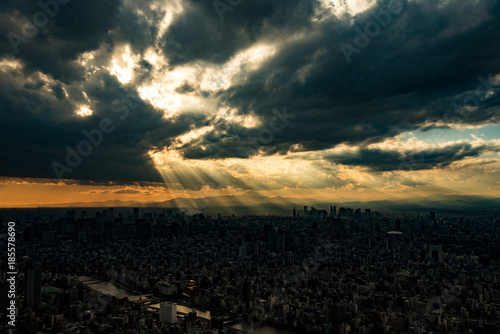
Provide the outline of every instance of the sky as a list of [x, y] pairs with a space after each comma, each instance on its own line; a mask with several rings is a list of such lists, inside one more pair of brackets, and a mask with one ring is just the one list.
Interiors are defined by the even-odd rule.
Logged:
[[450, 196], [500, 197], [500, 2], [492, 0], [251, 0], [174, 0], [170, 1], [94, 0], [2, 0], [0, 8], [0, 207], [10, 207], [115, 201], [147, 203], [190, 198], [219, 197], [223, 199], [256, 196], [292, 202], [308, 199], [329, 202], [438, 198]]

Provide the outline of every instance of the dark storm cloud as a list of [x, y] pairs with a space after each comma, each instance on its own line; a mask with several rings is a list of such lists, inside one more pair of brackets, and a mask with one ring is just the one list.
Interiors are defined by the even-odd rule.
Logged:
[[[370, 16], [388, 4], [381, 1], [366, 13], [340, 21], [326, 16], [311, 20], [319, 2], [307, 0], [244, 1], [220, 21], [211, 1], [183, 1], [183, 13], [177, 16], [158, 44], [171, 66], [193, 63], [222, 64], [239, 52], [258, 42], [282, 43], [272, 58], [254, 72], [246, 72], [235, 86], [215, 94], [222, 106], [237, 108], [241, 114], [255, 113], [262, 124], [256, 128], [247, 128], [211, 117], [184, 111], [168, 122], [161, 119], [163, 113], [140, 99], [133, 85], [125, 87], [102, 68], [90, 77], [76, 60], [81, 53], [103, 48], [103, 66], [107, 66], [113, 45], [130, 42], [134, 53], [141, 53], [154, 44], [164, 12], [151, 8], [146, 1], [136, 4], [143, 14], [121, 1], [72, 1], [59, 7], [59, 12], [15, 53], [7, 37], [8, 33], [22, 34], [22, 16], [31, 19], [41, 8], [33, 1], [8, 1], [0, 2], [0, 59], [18, 59], [24, 68], [0, 72], [1, 176], [54, 178], [51, 162], [65, 160], [67, 144], [74, 148], [83, 138], [81, 131], [96, 129], [103, 118], [110, 118], [117, 128], [65, 178], [87, 180], [162, 181], [146, 152], [153, 150], [161, 150], [177, 137], [193, 128], [214, 124], [216, 130], [182, 147], [182, 153], [190, 159], [209, 158], [245, 157], [259, 150], [268, 154], [289, 152], [293, 146], [295, 150], [323, 150], [342, 143], [362, 146], [361, 156], [331, 159], [337, 163], [369, 166], [375, 170], [395, 170], [400, 166], [391, 162], [400, 158], [393, 152], [373, 152], [362, 147], [436, 121], [474, 123], [499, 121], [498, 96], [480, 100], [478, 110], [465, 117], [443, 117], [454, 103], [462, 103], [464, 95], [474, 91], [478, 84], [477, 76], [500, 73], [500, 4], [496, 1], [486, 0], [476, 3], [454, 1], [441, 8], [432, 2], [421, 5], [403, 0], [404, 11], [348, 63], [339, 48], [341, 42], [353, 43], [355, 33], [349, 23], [351, 19], [361, 28], [374, 18]], [[294, 117], [281, 131], [273, 131], [273, 141], [259, 141], [256, 146], [253, 139], [270, 127], [274, 107], [281, 111], [285, 105]], [[448, 166], [452, 161], [479, 154], [478, 148], [462, 147], [458, 153], [450, 151], [428, 156], [425, 168]], [[138, 104], [123, 121], [110, 107], [125, 93]], [[94, 115], [84, 119], [74, 116], [75, 105], [87, 103], [82, 92], [86, 92]], [[185, 83], [176, 89], [178, 93], [203, 94], [197, 83]], [[143, 60], [136, 72], [140, 80], [151, 76], [151, 65]], [[47, 83], [37, 71], [50, 77], [53, 82]], [[63, 83], [70, 96], [66, 98]]]
[[115, 191], [112, 193], [119, 194], [140, 194], [141, 192], [137, 190], [118, 190], [120, 191]]
[[[112, 133], [104, 134], [100, 144], [93, 147], [91, 155], [82, 158], [82, 162], [69, 173], [65, 173], [62, 177], [73, 179], [125, 181], [131, 180], [162, 181], [147, 154], [150, 145], [145, 142], [145, 138], [156, 132], [176, 133], [176, 129], [160, 122], [161, 114], [142, 102], [134, 93], [125, 91], [114, 78], [105, 73], [94, 75], [94, 80], [86, 83], [86, 90], [90, 99], [99, 102], [92, 107], [94, 115], [83, 119], [74, 115], [74, 107], [65, 99], [61, 101], [55, 99], [49, 94], [44, 94], [44, 83], [39, 82], [32, 90], [16, 83], [17, 75], [0, 77], [0, 120], [4, 129], [0, 134], [2, 144], [0, 174], [5, 176], [49, 178], [57, 176], [51, 166], [54, 160], [66, 165], [67, 145], [77, 151], [77, 145], [88, 138], [82, 134], [82, 130], [92, 131], [100, 128], [100, 122], [106, 118], [110, 119], [115, 128]], [[127, 118], [122, 120], [123, 111], [115, 112], [112, 107], [116, 99], [119, 107], [128, 107]], [[122, 96], [127, 96], [136, 107], [129, 107], [122, 100]]]
[[[351, 42], [356, 34], [346, 22], [326, 21], [317, 27], [314, 33], [287, 45], [239, 86], [234, 86], [224, 92], [222, 100], [245, 113], [252, 109], [267, 124], [272, 116], [271, 109], [285, 105], [296, 117], [284, 131], [275, 134], [273, 141], [261, 149], [270, 153], [288, 151], [293, 144], [300, 144], [304, 150], [321, 150], [343, 143], [365, 146], [408, 130], [416, 129], [430, 122], [476, 123], [499, 121], [498, 97], [480, 100], [477, 111], [465, 117], [447, 113], [454, 103], [463, 104], [465, 91], [471, 95], [480, 83], [477, 76], [500, 73], [500, 46], [495, 42], [500, 36], [499, 4], [495, 1], [486, 1], [476, 4], [453, 2], [443, 8], [438, 8], [439, 3], [427, 2], [425, 6], [401, 0], [404, 10], [399, 17], [393, 17], [394, 23], [381, 31], [360, 54], [354, 54], [352, 63], [348, 63], [339, 48], [340, 42]], [[236, 149], [242, 137], [258, 135], [259, 128], [249, 135], [248, 130], [240, 128], [236, 133], [231, 133], [234, 139], [222, 142], [209, 133], [201, 144], [209, 146], [203, 153], [195, 147], [186, 148], [186, 156], [204, 158], [214, 154], [242, 156]], [[353, 18], [356, 26], [362, 27], [373, 19], [372, 14], [385, 7], [386, 3], [381, 2], [371, 10]], [[306, 65], [310, 66], [299, 80], [299, 73]], [[229, 21], [225, 26], [232, 31]], [[482, 94], [488, 89], [482, 87]]]
[[346, 153], [335, 155], [329, 155], [325, 156], [326, 159], [335, 163], [346, 165], [367, 167], [376, 171], [411, 170], [424, 170], [436, 168], [443, 168], [448, 166], [453, 162], [462, 160], [469, 157], [476, 157], [483, 153], [492, 152], [499, 152], [500, 148], [484, 144], [485, 145], [473, 146], [468, 143], [458, 143], [449, 146], [433, 149], [403, 152], [391, 151], [385, 151], [378, 149], [362, 149], [358, 152], [352, 153]]
[[170, 59], [172, 65], [187, 63], [200, 60], [216, 63], [223, 63], [239, 51], [248, 47], [261, 37], [265, 37], [269, 30], [279, 29], [287, 34], [301, 32], [309, 26], [313, 7], [315, 2], [302, 0], [278, 0], [270, 1], [264, 0], [244, 1], [232, 10], [224, 13], [224, 19], [222, 23], [212, 1], [185, 0], [186, 5], [183, 13], [178, 17], [164, 36], [162, 41], [164, 54]]
[[[46, 12], [34, 1], [23, 0], [19, 1], [7, 0], [0, 3], [0, 32], [3, 38], [0, 43], [0, 57], [18, 57], [25, 65], [25, 69], [31, 71], [40, 71], [57, 79], [66, 82], [77, 80], [86, 74], [84, 69], [75, 61], [80, 53], [98, 48], [101, 42], [108, 37], [107, 33], [117, 22], [120, 4], [120, 0], [101, 1], [97, 0], [83, 1], [74, 0], [64, 4], [60, 4], [55, 1], [42, 1], [42, 3], [50, 3]], [[24, 39], [20, 44], [16, 38], [14, 43], [8, 38], [10, 32]], [[36, 20], [44, 15], [47, 19], [45, 23], [42, 19]], [[16, 52], [14, 45], [18, 48], [18, 52]]]
[[[0, 121], [3, 127], [0, 136], [2, 142], [0, 175], [22, 177], [56, 178], [52, 163], [56, 161], [66, 165], [67, 145], [76, 150], [79, 143], [87, 138], [82, 135], [82, 130], [99, 129], [99, 121], [109, 117], [116, 129], [110, 134], [105, 134], [101, 144], [93, 148], [92, 154], [82, 159], [81, 163], [70, 172], [64, 172], [63, 178], [86, 180], [108, 180], [126, 182], [130, 180], [163, 181], [146, 153], [157, 145], [161, 147], [170, 143], [169, 138], [184, 133], [193, 120], [180, 118], [175, 124], [161, 122], [161, 113], [139, 99], [134, 91], [125, 91], [113, 76], [101, 71], [85, 80], [86, 70], [75, 61], [81, 53], [98, 49], [104, 43], [111, 45], [127, 38], [133, 46], [140, 49], [150, 45], [153, 31], [146, 32], [148, 28], [142, 19], [123, 7], [119, 0], [107, 1], [73, 1], [50, 9], [58, 12], [36, 31], [36, 35], [15, 46], [19, 49], [17, 53], [8, 37], [10, 32], [24, 38], [29, 25], [23, 18], [33, 23], [33, 16], [43, 10], [34, 1], [3, 1], [0, 5], [0, 31], [3, 38], [0, 43], [0, 57], [13, 61], [16, 57], [22, 65], [22, 69], [4, 69], [0, 78]], [[113, 102], [124, 95], [129, 96], [137, 103], [124, 120], [120, 119], [121, 114], [112, 111]], [[76, 103], [88, 104], [94, 112], [92, 116], [84, 119], [75, 116]], [[70, 85], [66, 87], [71, 96], [66, 98], [61, 82]], [[54, 81], [48, 84], [40, 75], [39, 71]], [[85, 92], [92, 103], [87, 103], [81, 92]]]
[[51, 178], [40, 178], [18, 177], [0, 177], [0, 184], [16, 184], [23, 183], [38, 184], [49, 185], [72, 186], [89, 186], [112, 187], [123, 187], [130, 186], [138, 188], [162, 188], [167, 189], [168, 185], [163, 182], [132, 181], [123, 181], [115, 182], [117, 181], [97, 180], [78, 180], [64, 179], [60, 180]]

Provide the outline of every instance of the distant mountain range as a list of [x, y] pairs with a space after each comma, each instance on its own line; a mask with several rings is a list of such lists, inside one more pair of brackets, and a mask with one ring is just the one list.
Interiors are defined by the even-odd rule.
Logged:
[[[144, 202], [112, 200], [100, 202], [83, 202], [63, 203], [49, 206], [54, 208], [115, 207], [144, 207], [167, 208], [179, 208], [188, 213], [195, 213], [199, 212], [210, 213], [220, 212], [226, 214], [234, 213], [239, 214], [290, 214], [293, 207], [299, 212], [303, 211], [303, 206], [313, 206], [319, 209], [329, 209], [330, 206], [358, 208], [370, 208], [374, 210], [400, 210], [433, 208], [440, 209], [500, 209], [500, 198], [496, 198], [480, 196], [458, 196], [460, 195], [426, 197], [398, 200], [350, 201], [346, 202], [332, 198], [331, 202], [320, 201], [313, 199], [304, 199], [277, 197], [267, 197], [256, 192], [252, 191], [240, 195], [209, 197], [197, 199], [187, 198], [178, 198], [160, 202]], [[22, 207], [38, 207], [38, 205], [28, 205]]]

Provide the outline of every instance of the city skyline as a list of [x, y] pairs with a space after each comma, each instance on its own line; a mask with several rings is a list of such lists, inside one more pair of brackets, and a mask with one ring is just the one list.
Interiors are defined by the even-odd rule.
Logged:
[[467, 333], [500, 334], [500, 12], [500, 0], [0, 0], [0, 227], [0, 333], [156, 334], [380, 334]]
[[[15, 274], [6, 269], [4, 260], [0, 260], [0, 291], [4, 296], [17, 279], [17, 316], [7, 308], [8, 298], [1, 298], [0, 326], [8, 333], [162, 333], [250, 334], [337, 333], [381, 334], [386, 333], [460, 333], [475, 332], [498, 334], [500, 327], [500, 297], [498, 263], [500, 256], [499, 210], [474, 210], [411, 212], [407, 210], [387, 213], [372, 210], [332, 207], [327, 210], [304, 207], [284, 215], [249, 216], [188, 214], [175, 209], [111, 208], [95, 210], [55, 209], [50, 210], [12, 209], [0, 211], [0, 223], [15, 229], [19, 255]], [[10, 322], [5, 321], [6, 309]]]
[[208, 206], [206, 198], [224, 207], [258, 205], [265, 202], [286, 207], [298, 203], [340, 203], [384, 201], [419, 206], [456, 202], [458, 207], [472, 198], [494, 203], [500, 198], [500, 127], [499, 123], [500, 53], [497, 41], [500, 33], [500, 6], [497, 1], [357, 0], [200, 1], [190, 0], [135, 2], [130, 0], [75, 2], [49, 0], [36, 3], [28, 1], [5, 1], [0, 4], [0, 94], [1, 153], [0, 176], [0, 202], [2, 207], [51, 206], [134, 206], [168, 202], [197, 209]]

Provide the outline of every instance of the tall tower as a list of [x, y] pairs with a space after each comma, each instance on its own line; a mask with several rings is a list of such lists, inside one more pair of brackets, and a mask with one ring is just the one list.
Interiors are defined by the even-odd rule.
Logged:
[[293, 216], [295, 219], [296, 215], [296, 209], [294, 206], [293, 211]]

